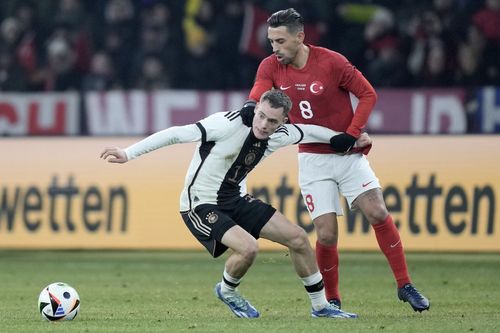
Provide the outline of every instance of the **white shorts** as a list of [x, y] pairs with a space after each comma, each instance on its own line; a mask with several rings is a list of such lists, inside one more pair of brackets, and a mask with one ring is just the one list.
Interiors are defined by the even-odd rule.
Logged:
[[343, 215], [343, 211], [339, 193], [343, 195], [347, 200], [351, 209], [353, 201], [361, 194], [371, 189], [380, 188], [380, 184], [367, 159], [364, 155], [360, 154], [345, 155], [327, 154], [299, 153], [299, 183], [304, 201], [312, 219], [328, 213], [335, 213], [338, 215]]

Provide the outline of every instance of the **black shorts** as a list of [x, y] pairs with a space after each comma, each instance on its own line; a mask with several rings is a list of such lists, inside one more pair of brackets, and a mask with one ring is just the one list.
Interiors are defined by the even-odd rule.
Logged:
[[270, 205], [252, 197], [253, 196], [247, 195], [238, 199], [235, 204], [229, 207], [207, 204], [201, 204], [194, 209], [186, 212], [181, 212], [181, 215], [186, 225], [199, 242], [209, 251], [211, 255], [215, 258], [223, 254], [228, 248], [221, 243], [222, 238], [226, 231], [236, 225], [240, 226], [258, 240], [261, 230], [274, 214], [276, 209]]

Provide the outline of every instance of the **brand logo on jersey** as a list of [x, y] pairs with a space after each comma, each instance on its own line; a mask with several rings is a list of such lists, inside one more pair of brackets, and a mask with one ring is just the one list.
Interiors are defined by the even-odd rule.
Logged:
[[247, 193], [244, 197], [244, 199], [251, 203], [252, 202], [256, 200], [258, 199], [256, 199], [252, 196], [248, 194]]
[[260, 147], [261, 146], [261, 142], [257, 142], [253, 144], [253, 147]]
[[311, 93], [315, 95], [321, 95], [324, 91], [324, 86], [322, 82], [318, 81], [314, 81], [310, 86], [309, 88]]
[[362, 184], [362, 187], [366, 187], [367, 186], [374, 181], [372, 179], [372, 181], [365, 183]]
[[285, 87], [282, 85], [280, 85], [280, 90], [284, 90], [283, 91], [288, 89], [292, 87], [291, 86], [287, 86]]
[[214, 212], [211, 212], [207, 214], [206, 219], [208, 222], [208, 223], [212, 224], [216, 223], [218, 219], [218, 215]]
[[246, 165], [250, 165], [255, 161], [256, 155], [254, 152], [252, 152], [248, 153], [245, 157], [245, 160], [244, 161]]

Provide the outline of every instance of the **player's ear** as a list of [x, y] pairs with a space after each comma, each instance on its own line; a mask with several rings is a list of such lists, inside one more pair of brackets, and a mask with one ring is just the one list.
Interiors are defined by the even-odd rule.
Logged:
[[258, 102], [257, 102], [254, 109], [254, 114], [256, 114], [258, 110], [259, 109], [260, 109], [259, 105], [261, 104]]
[[289, 123], [288, 117], [284, 117], [283, 122], [283, 124]]
[[304, 31], [299, 31], [296, 36], [297, 39], [299, 43], [303, 43], [305, 38], [305, 34]]

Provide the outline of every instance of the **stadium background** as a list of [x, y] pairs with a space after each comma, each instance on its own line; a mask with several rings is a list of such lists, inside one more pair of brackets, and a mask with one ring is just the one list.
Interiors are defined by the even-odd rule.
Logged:
[[[178, 197], [193, 148], [192, 144], [170, 147], [123, 166], [106, 164], [97, 157], [104, 145], [126, 145], [164, 127], [189, 123], [214, 112], [239, 108], [244, 102], [260, 60], [271, 52], [265, 39], [265, 18], [275, 10], [294, 6], [306, 18], [307, 41], [334, 49], [346, 55], [376, 87], [379, 97], [367, 128], [376, 141], [369, 158], [382, 183], [387, 203], [398, 223], [406, 249], [422, 251], [500, 251], [500, 240], [498, 208], [500, 204], [500, 160], [500, 0], [477, 1], [457, 0], [413, 1], [248, 1], [62, 0], [24, 1], [4, 0], [0, 5], [0, 248], [41, 248], [200, 249], [178, 216]], [[272, 155], [249, 179], [249, 189], [274, 205], [315, 237], [297, 187], [296, 147]], [[374, 250], [378, 247], [368, 225], [354, 211], [341, 220], [341, 249]], [[262, 242], [262, 248], [278, 248], [273, 244]]]

